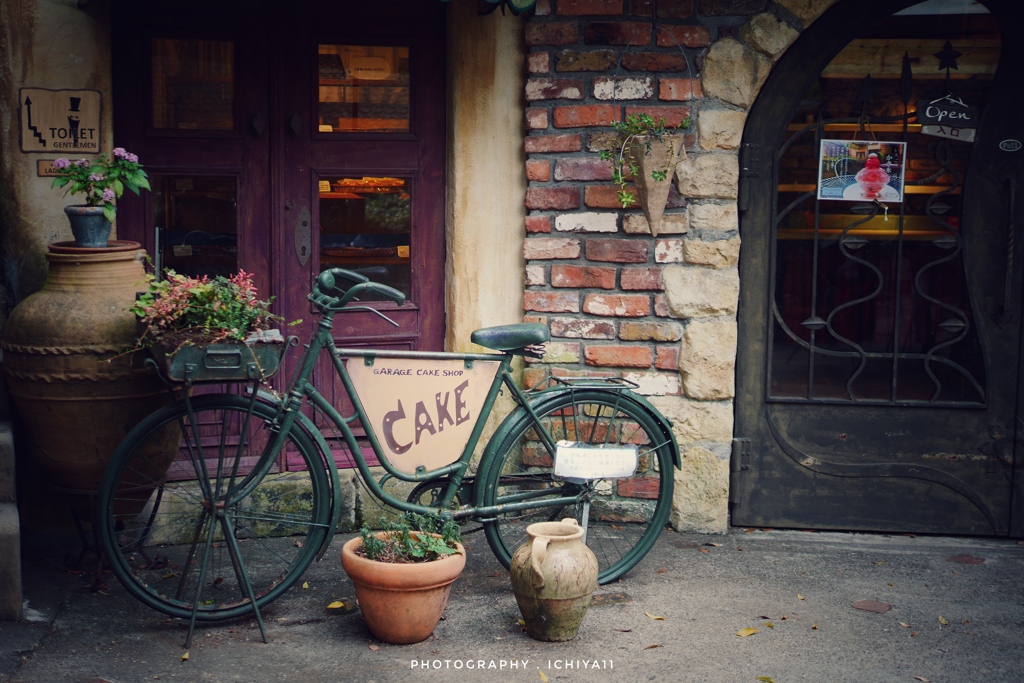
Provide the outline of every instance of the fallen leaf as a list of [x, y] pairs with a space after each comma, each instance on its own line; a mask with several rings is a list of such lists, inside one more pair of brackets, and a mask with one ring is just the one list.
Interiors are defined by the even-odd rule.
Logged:
[[307, 582], [303, 582], [302, 587], [304, 589], [308, 589], [309, 587], [309, 583]]
[[659, 574], [665, 573], [667, 572], [667, 568], [662, 567], [655, 571]]
[[184, 662], [189, 660], [189, 651], [184, 652], [180, 657], [180, 661]]
[[328, 610], [343, 609], [345, 605], [344, 601], [335, 601], [326, 606]]
[[757, 681], [761, 681], [764, 683], [775, 683], [774, 679], [770, 677], [766, 676], [757, 676], [756, 679]]
[[736, 633], [737, 636], [742, 637], [748, 637], [759, 632], [759, 629], [751, 627], [746, 628], [742, 629]]
[[966, 619], [962, 620], [961, 619], [961, 624], [965, 624], [964, 625], [971, 623], [970, 620]]
[[770, 622], [766, 622], [764, 625], [770, 629], [774, 629], [775, 627], [774, 623], [769, 621]]
[[224, 580], [223, 577], [216, 577], [213, 583], [214, 586], [218, 586], [222, 584], [223, 584]]
[[708, 543], [703, 544], [707, 546], [717, 547], [721, 547], [721, 545], [720, 543], [710, 542]]
[[883, 561], [876, 561], [872, 563], [876, 565], [881, 565], [886, 563]]
[[878, 614], [883, 614], [889, 611], [892, 607], [890, 604], [874, 600], [862, 600], [851, 604], [851, 607], [859, 610], [871, 612]]
[[699, 552], [707, 554], [711, 552], [706, 548], [702, 547], [698, 549], [699, 551]]
[[894, 584], [890, 582], [886, 584], [890, 587], [894, 587]]
[[665, 620], [665, 617], [661, 616], [657, 616], [652, 614], [649, 612], [645, 612], [646, 616], [653, 620]]
[[489, 575], [491, 577], [499, 577], [501, 574], [501, 572], [496, 571]]
[[904, 622], [900, 622], [900, 626], [904, 628], [910, 628], [909, 624], [908, 624]]
[[813, 623], [811, 627], [812, 630], [818, 630], [818, 625], [817, 623]]
[[941, 615], [939, 615], [938, 620], [941, 625], [945, 626], [949, 625], [949, 622]]
[[297, 540], [296, 542], [295, 540], [295, 545], [297, 548], [301, 548], [303, 547], [303, 543], [301, 540]]
[[786, 614], [783, 614], [780, 618], [780, 620], [787, 620], [788, 618]]
[[646, 646], [644, 649], [650, 649], [663, 647], [663, 645], [659, 643], [660, 644], [654, 644]]
[[930, 681], [931, 680], [922, 676], [914, 676], [914, 679], [925, 683], [929, 683]]
[[916, 631], [912, 631], [910, 635], [912, 637], [916, 637], [918, 634], [918, 632]]
[[766, 620], [772, 618], [766, 615], [759, 615], [759, 616], [755, 618]]
[[805, 598], [803, 595], [799, 594], [797, 594], [797, 598], [800, 600], [805, 600]]
[[548, 683], [548, 678], [543, 671], [538, 671], [540, 679], [543, 683]]
[[377, 645], [372, 644], [368, 645], [368, 647], [371, 651], [375, 651], [379, 650], [379, 646]]
[[632, 632], [632, 629], [613, 629], [616, 631], [625, 633]]

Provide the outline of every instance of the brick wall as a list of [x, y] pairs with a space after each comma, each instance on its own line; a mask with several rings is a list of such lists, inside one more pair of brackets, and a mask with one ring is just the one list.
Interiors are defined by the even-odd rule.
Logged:
[[[527, 369], [527, 384], [538, 381], [546, 374], [606, 373], [624, 376], [640, 384], [641, 394], [681, 396], [682, 388], [677, 363], [684, 325], [671, 317], [663, 295], [662, 271], [666, 264], [684, 262], [688, 226], [685, 200], [671, 190], [664, 233], [655, 239], [639, 209], [623, 210], [617, 199], [611, 164], [598, 158], [601, 150], [613, 148], [615, 138], [609, 124], [633, 113], [646, 112], [675, 126], [691, 116], [693, 100], [701, 98], [701, 84], [687, 67], [687, 57], [694, 70], [712, 39], [711, 29], [696, 22], [693, 0], [661, 1], [658, 22], [671, 31], [671, 36], [659, 31], [652, 38], [650, 2], [633, 0], [541, 0], [525, 31], [528, 50], [526, 172], [529, 183], [526, 198], [527, 319], [548, 323], [553, 339], [545, 359]], [[688, 54], [684, 56], [672, 37], [681, 43]], [[691, 124], [688, 147], [694, 143]]]
[[[671, 419], [685, 459], [677, 474], [672, 521], [677, 528], [724, 532], [727, 518], [728, 461], [732, 431], [737, 304], [739, 285], [738, 151], [747, 112], [774, 62], [805, 26], [833, 0], [657, 0], [656, 30], [652, 30], [653, 0], [540, 0], [524, 28], [527, 48], [526, 125], [526, 319], [547, 324], [553, 337], [544, 358], [527, 366], [525, 381], [530, 386], [548, 375], [608, 375], [629, 378]], [[611, 123], [643, 111], [674, 125], [690, 118], [685, 134], [687, 158], [679, 164], [660, 233], [654, 238], [640, 209], [621, 209], [610, 163], [599, 160], [600, 151], [615, 148]]]

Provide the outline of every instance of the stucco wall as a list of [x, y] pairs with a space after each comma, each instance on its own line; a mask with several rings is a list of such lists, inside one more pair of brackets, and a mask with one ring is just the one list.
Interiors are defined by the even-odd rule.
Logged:
[[68, 154], [56, 153], [21, 153], [19, 139], [19, 88], [99, 90], [102, 98], [101, 150], [110, 152], [112, 141], [109, 0], [94, 0], [80, 10], [75, 0], [5, 0], [0, 6], [0, 253], [6, 312], [23, 298], [41, 287], [46, 273], [45, 250], [49, 242], [72, 239], [70, 228], [62, 207], [76, 202], [50, 187], [51, 179], [37, 177], [36, 167], [38, 159], [54, 159]]

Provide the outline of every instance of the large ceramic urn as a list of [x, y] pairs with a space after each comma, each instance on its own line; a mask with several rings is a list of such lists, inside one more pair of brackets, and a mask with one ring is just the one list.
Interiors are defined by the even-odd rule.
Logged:
[[[145, 290], [144, 253], [137, 242], [113, 241], [105, 248], [78, 248], [73, 241], [50, 244], [48, 277], [42, 290], [24, 299], [12, 312], [6, 325], [2, 347], [10, 393], [27, 433], [32, 452], [54, 492], [70, 494], [75, 511], [84, 516], [91, 514], [93, 494], [98, 490], [105, 466], [116, 446], [140, 419], [170, 401], [167, 387], [144, 365], [145, 353], [129, 353], [137, 335], [135, 317], [129, 310], [138, 292]], [[158, 457], [169, 460], [170, 453]]]

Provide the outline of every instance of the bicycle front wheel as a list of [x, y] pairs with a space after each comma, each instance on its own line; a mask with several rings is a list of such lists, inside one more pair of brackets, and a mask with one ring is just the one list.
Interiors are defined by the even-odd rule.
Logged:
[[208, 621], [253, 613], [253, 600], [261, 608], [289, 589], [314, 558], [329, 528], [331, 504], [327, 474], [317, 449], [297, 427], [288, 434], [283, 449], [298, 471], [263, 475], [248, 494], [237, 501], [237, 492], [255, 482], [258, 476], [253, 470], [274, 434], [270, 427], [276, 408], [232, 393], [193, 397], [190, 412], [182, 401], [153, 413], [131, 431], [116, 450], [105, 474], [98, 504], [98, 538], [115, 575], [131, 594], [152, 608], [174, 617], [189, 618], [197, 604], [197, 619]]
[[[553, 476], [553, 454], [543, 444], [529, 415], [524, 415], [507, 434], [495, 452], [495, 459], [485, 472], [483, 506], [501, 505], [526, 499], [536, 502], [536, 507], [499, 514], [484, 523], [487, 540], [498, 559], [508, 568], [512, 554], [527, 538], [526, 527], [532, 523], [573, 517], [587, 529], [586, 542], [598, 559], [600, 584], [608, 583], [624, 575], [650, 550], [668, 519], [672, 498], [674, 470], [671, 447], [648, 408], [623, 393], [598, 389], [581, 389], [558, 396], [538, 413], [541, 428], [549, 434], [552, 441], [567, 440], [593, 446], [597, 457], [602, 446], [637, 445], [639, 454], [637, 470], [632, 477], [573, 483]], [[570, 495], [579, 501], [567, 506], [545, 501]]]

